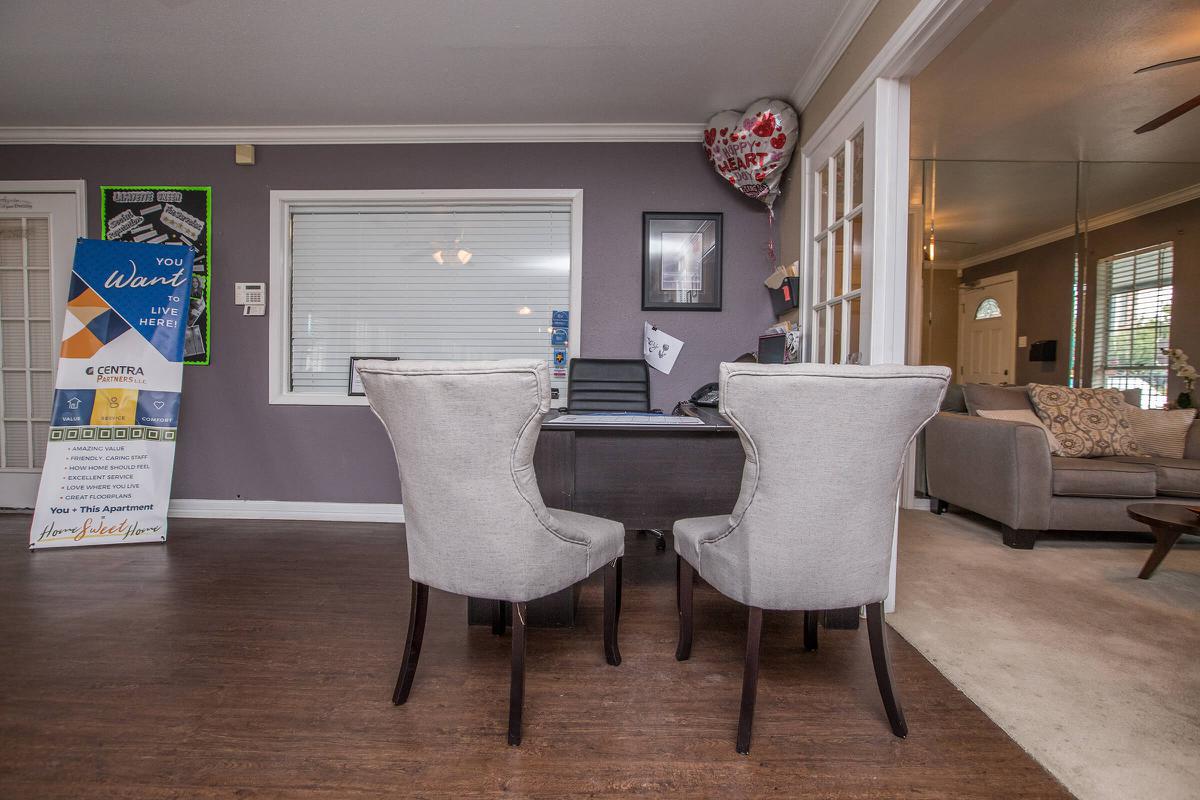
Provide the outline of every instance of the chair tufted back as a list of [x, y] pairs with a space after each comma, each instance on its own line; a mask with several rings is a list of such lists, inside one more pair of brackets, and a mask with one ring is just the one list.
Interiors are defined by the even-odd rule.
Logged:
[[586, 546], [565, 537], [541, 498], [532, 464], [543, 415], [550, 407], [549, 373], [544, 361], [438, 362], [365, 360], [356, 363], [371, 406], [387, 430], [393, 444], [400, 474], [411, 579], [446, 591], [478, 597], [521, 601], [548, 594], [587, 576]]
[[937, 412], [951, 375], [945, 367], [781, 365], [725, 363], [720, 366], [720, 403], [722, 412], [739, 431], [747, 458], [740, 495], [730, 520], [731, 532], [703, 550], [704, 575], [730, 584], [721, 590], [753, 606], [784, 609], [822, 609], [848, 607], [880, 601], [886, 596], [901, 473], [906, 449], [920, 430]]

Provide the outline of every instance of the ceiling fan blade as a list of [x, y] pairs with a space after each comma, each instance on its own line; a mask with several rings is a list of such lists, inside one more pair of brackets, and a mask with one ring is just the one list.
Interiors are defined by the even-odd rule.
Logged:
[[1154, 130], [1184, 114], [1200, 106], [1200, 95], [1198, 95], [1185, 102], [1136, 129], [1134, 134], [1140, 134]]
[[1149, 71], [1177, 66], [1189, 63], [1200, 61], [1200, 55], [1167, 61], [1144, 67], [1136, 70], [1134, 74], [1138, 74]]

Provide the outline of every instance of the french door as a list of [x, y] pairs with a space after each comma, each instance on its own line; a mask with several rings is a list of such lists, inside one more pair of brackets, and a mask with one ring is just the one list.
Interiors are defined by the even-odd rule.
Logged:
[[[908, 240], [909, 87], [906, 80], [879, 77], [839, 118], [822, 123], [803, 152], [804, 199], [802, 240], [804, 247], [804, 331], [808, 361], [830, 364], [860, 363], [867, 364], [904, 363], [906, 359]], [[909, 452], [900, 496], [905, 506], [912, 505], [915, 461]], [[895, 610], [895, 534], [885, 611]]]
[[906, 81], [882, 78], [875, 81], [840, 119], [823, 124], [803, 153], [805, 196], [803, 240], [805, 244], [804, 278], [806, 354], [810, 361], [821, 363], [904, 363], [905, 357], [907, 242], [908, 86]]
[[48, 437], [58, 349], [75, 241], [84, 231], [82, 182], [0, 182], [0, 508], [28, 508], [34, 506]]

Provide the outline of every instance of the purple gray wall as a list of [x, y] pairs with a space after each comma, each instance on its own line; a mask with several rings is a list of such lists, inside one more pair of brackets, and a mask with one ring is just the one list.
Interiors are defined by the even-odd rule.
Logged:
[[[99, 236], [99, 186], [103, 184], [213, 186], [213, 362], [209, 367], [186, 367], [173, 496], [187, 498], [355, 502], [399, 502], [395, 464], [382, 427], [367, 408], [268, 405], [268, 320], [242, 317], [233, 302], [234, 281], [269, 281], [269, 191], [274, 189], [583, 188], [584, 198], [581, 356], [640, 357], [641, 323], [646, 318], [686, 343], [671, 376], [652, 371], [652, 402], [667, 410], [701, 384], [717, 379], [717, 364], [756, 347], [758, 335], [773, 319], [763, 279], [770, 271], [766, 249], [769, 234], [764, 206], [737, 195], [715, 175], [697, 143], [278, 146], [258, 146], [256, 167], [235, 167], [232, 146], [0, 146], [0, 179], [86, 179], [90, 236]], [[641, 215], [643, 211], [716, 211], [724, 213], [724, 296], [722, 312], [641, 312]]]

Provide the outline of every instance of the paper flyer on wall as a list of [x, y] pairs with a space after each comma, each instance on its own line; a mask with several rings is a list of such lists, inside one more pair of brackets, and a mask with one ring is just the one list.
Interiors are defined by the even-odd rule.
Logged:
[[194, 249], [188, 318], [184, 333], [185, 363], [189, 365], [208, 365], [211, 359], [212, 223], [212, 189], [208, 186], [114, 186], [101, 186], [101, 233], [103, 239], [181, 245]]
[[643, 351], [644, 360], [652, 367], [666, 374], [670, 373], [682, 349], [684, 342], [665, 333], [649, 323], [644, 322]]
[[194, 253], [190, 248], [169, 245], [79, 239], [76, 246], [52, 408], [49, 437], [30, 537], [30, 549], [55, 547], [165, 541], [180, 398], [189, 295]]

